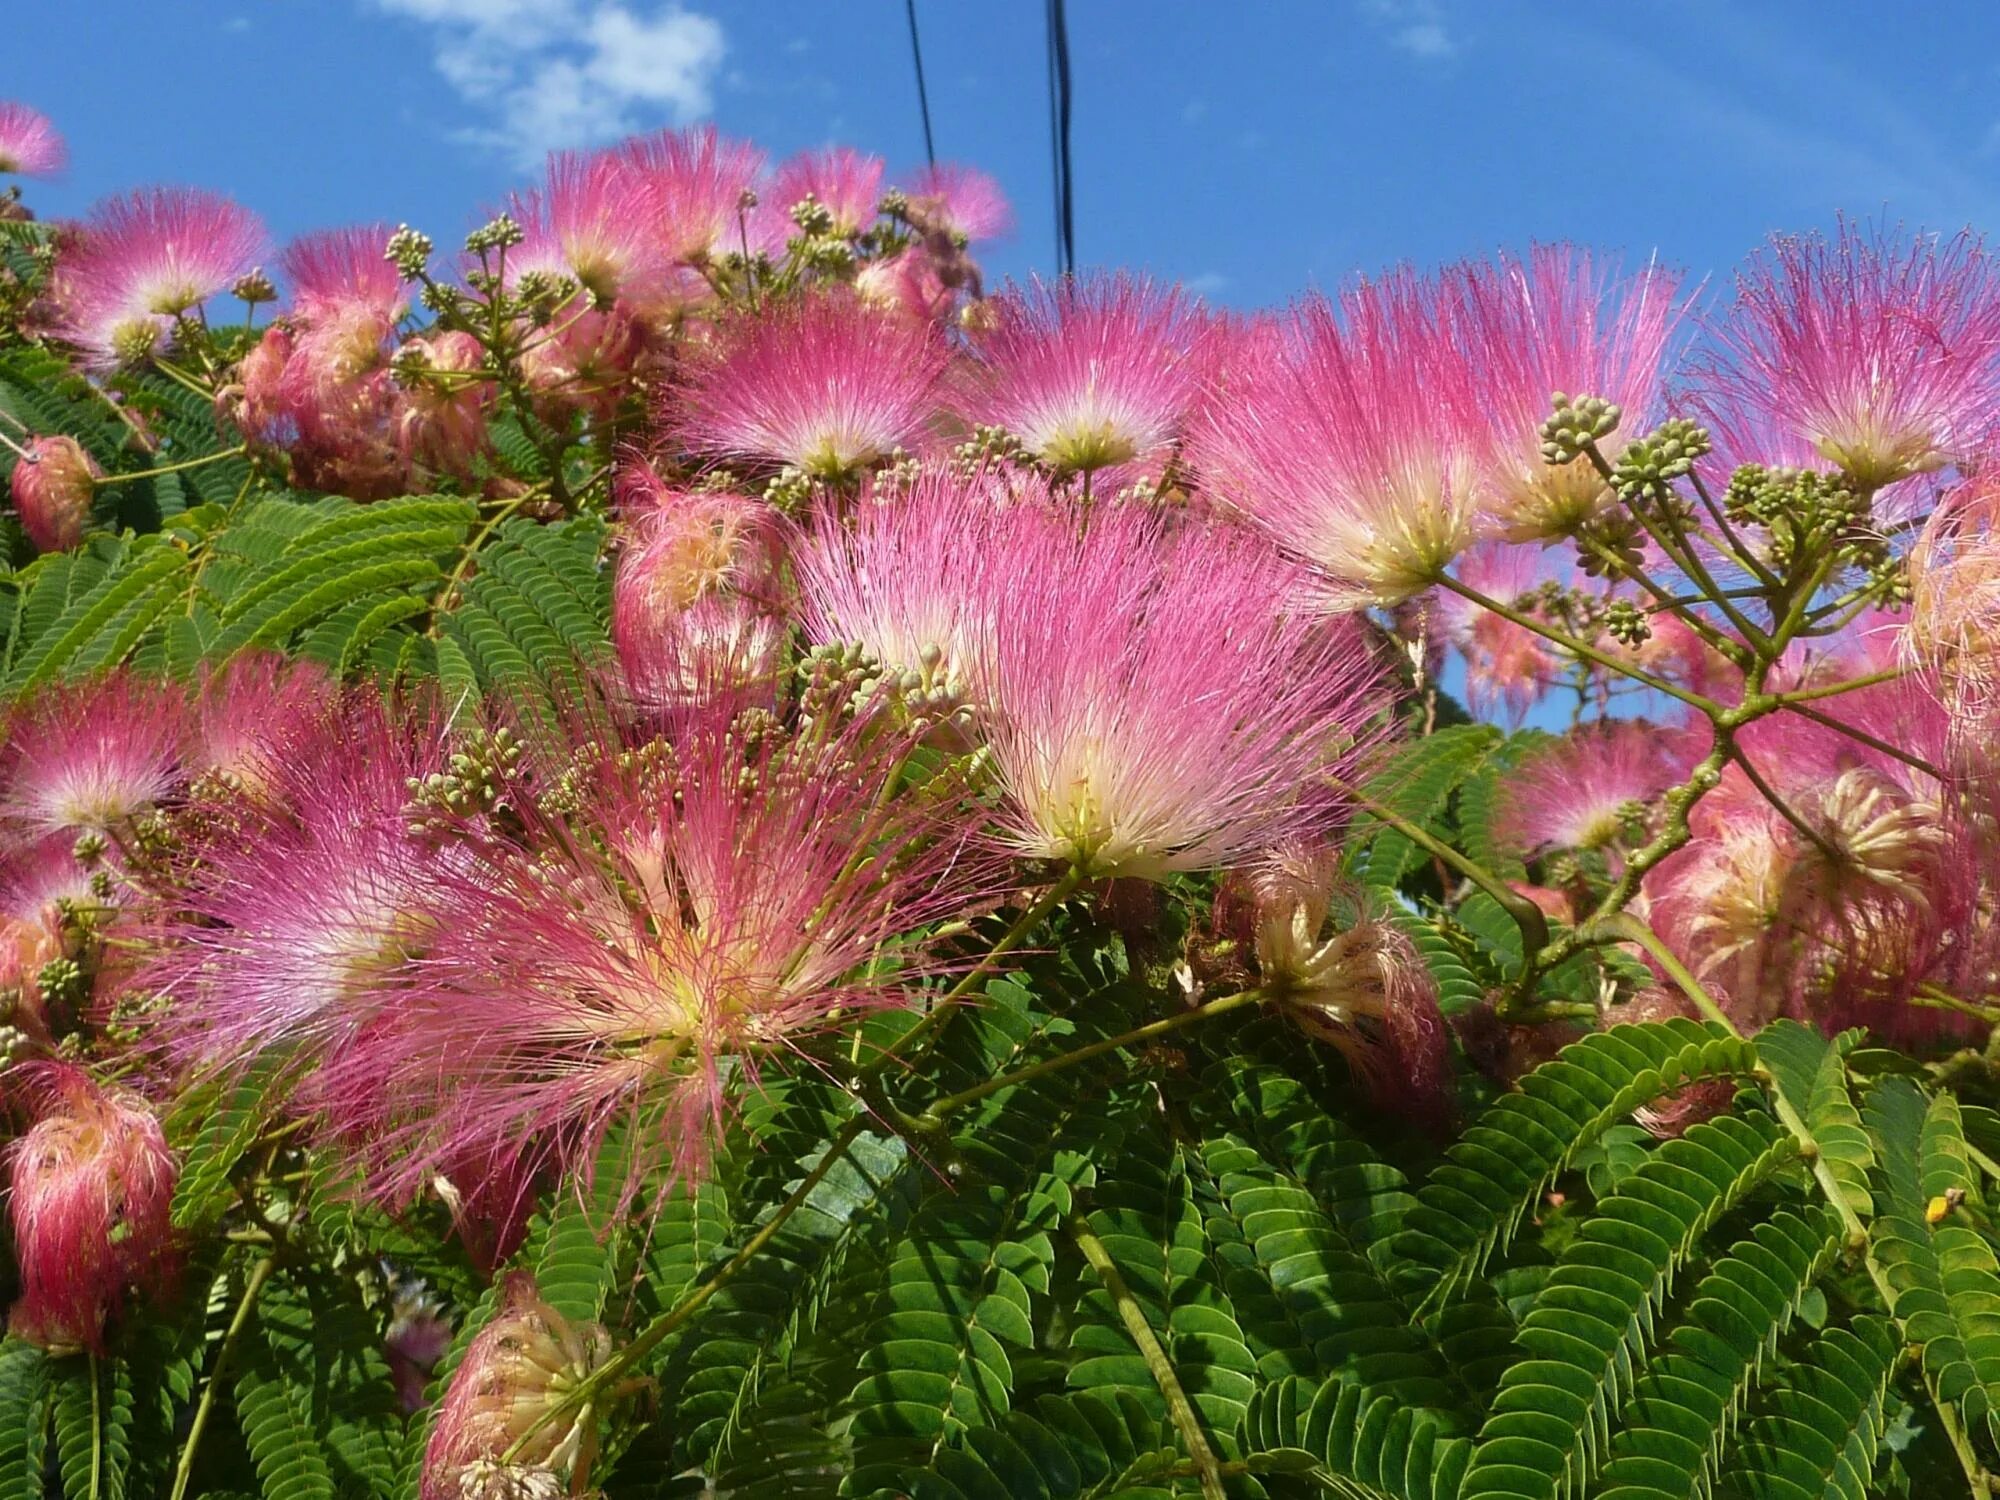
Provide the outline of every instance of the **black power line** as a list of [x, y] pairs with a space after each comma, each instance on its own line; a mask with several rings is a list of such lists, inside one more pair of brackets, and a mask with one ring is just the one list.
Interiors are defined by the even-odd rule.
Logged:
[[1048, 63], [1051, 119], [1052, 166], [1058, 265], [1063, 274], [1074, 274], [1075, 265], [1073, 198], [1071, 178], [1071, 73], [1066, 20], [1065, 0], [1047, 0]]
[[919, 35], [915, 0], [906, 0], [906, 8], [927, 157], [929, 163], [934, 169], [936, 158]]

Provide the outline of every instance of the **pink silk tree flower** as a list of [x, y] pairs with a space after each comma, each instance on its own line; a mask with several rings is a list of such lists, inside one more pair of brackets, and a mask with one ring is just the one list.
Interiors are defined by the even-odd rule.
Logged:
[[991, 299], [954, 404], [967, 424], [1003, 427], [1059, 476], [1085, 473], [1159, 454], [1177, 439], [1183, 417], [1197, 399], [1206, 376], [1207, 322], [1199, 308], [1180, 293], [1120, 274], [1029, 285]]
[[936, 409], [950, 349], [933, 328], [875, 313], [849, 295], [824, 292], [724, 326], [712, 347], [691, 353], [681, 387], [661, 414], [667, 428], [695, 454], [794, 468], [815, 479], [842, 483], [899, 449], [920, 444]]
[[854, 292], [866, 306], [922, 322], [941, 321], [950, 315], [957, 303], [958, 285], [947, 282], [934, 258], [917, 247], [907, 247], [888, 256], [871, 260], [855, 275]]
[[1906, 559], [1911, 593], [1908, 627], [1899, 638], [1906, 659], [1936, 685], [1944, 702], [1969, 719], [1983, 714], [1994, 704], [2000, 684], [2000, 535], [2000, 482], [1985, 476], [1968, 482], [1946, 496], [1925, 522]]
[[[354, 1117], [374, 1109], [375, 1188], [389, 1198], [421, 1190], [441, 1163], [529, 1149], [571, 1171], [587, 1170], [605, 1131], [618, 1121], [633, 1127], [631, 1192], [653, 1165], [699, 1174], [736, 1095], [805, 1039], [860, 1011], [895, 1003], [903, 985], [945, 966], [923, 931], [991, 887], [991, 866], [972, 845], [966, 813], [951, 806], [883, 798], [884, 783], [909, 753], [914, 739], [866, 708], [817, 737], [752, 733], [726, 703], [689, 714], [672, 740], [621, 757], [581, 748], [562, 816], [544, 806], [521, 809], [527, 833], [520, 851], [496, 845], [472, 866], [440, 871], [435, 940], [395, 1010], [396, 1027], [375, 1058], [356, 1057]], [[327, 1096], [337, 1101], [348, 1087], [338, 1068], [321, 1078]]]
[[1634, 812], [1643, 815], [1663, 792], [1683, 778], [1686, 768], [1677, 747], [1655, 727], [1633, 719], [1593, 723], [1529, 755], [1505, 780], [1496, 830], [1525, 855], [1550, 850], [1602, 850], [1629, 840]]
[[83, 223], [76, 244], [58, 259], [53, 284], [59, 308], [57, 332], [83, 350], [92, 365], [106, 369], [143, 360], [172, 339], [176, 322], [253, 269], [269, 243], [257, 217], [225, 197], [201, 189], [149, 188], [99, 202]]
[[1161, 879], [1169, 873], [1227, 867], [1261, 848], [1323, 830], [1342, 810], [1328, 783], [1352, 776], [1384, 702], [1378, 662], [1355, 622], [1316, 612], [1308, 579], [1249, 532], [1198, 526], [1170, 533], [1145, 511], [1115, 507], [1092, 516], [1088, 531], [1050, 527], [992, 562], [1000, 608], [975, 670], [986, 709], [980, 727], [1004, 801], [999, 817], [1003, 842], [1018, 855], [1061, 862], [1089, 876]]
[[765, 157], [757, 147], [719, 135], [712, 125], [661, 131], [626, 142], [616, 150], [639, 174], [656, 200], [658, 247], [674, 263], [697, 266], [735, 254], [754, 256], [774, 248], [753, 211]]
[[760, 209], [780, 217], [774, 230], [781, 242], [800, 231], [790, 215], [808, 196], [829, 214], [833, 234], [852, 239], [875, 221], [882, 193], [883, 159], [844, 147], [833, 147], [803, 152], [781, 163], [768, 184], [760, 190]]
[[44, 687], [12, 709], [0, 734], [0, 826], [11, 826], [33, 835], [114, 831], [177, 792], [182, 787], [189, 726], [182, 690], [121, 669], [95, 678]]
[[161, 1290], [172, 1275], [170, 1206], [178, 1169], [157, 1118], [135, 1094], [101, 1088], [81, 1069], [68, 1063], [27, 1064], [28, 1084], [40, 1103], [38, 1122], [8, 1149], [10, 1216], [23, 1293], [9, 1314], [9, 1333], [57, 1354], [103, 1350], [106, 1322], [121, 1308], [128, 1289]]
[[996, 572], [1042, 543], [1062, 544], [1055, 533], [1064, 524], [1038, 503], [1007, 505], [978, 483], [929, 467], [896, 499], [861, 507], [849, 522], [823, 512], [794, 559], [801, 596], [800, 618], [809, 639], [822, 646], [857, 645], [888, 671], [916, 675], [924, 687], [961, 699], [979, 696], [972, 677], [990, 642], [993, 615], [992, 586]]
[[673, 261], [660, 240], [661, 203], [650, 179], [628, 158], [613, 152], [557, 152], [550, 155], [544, 189], [516, 195], [508, 207], [527, 235], [523, 243], [507, 252], [508, 281], [535, 270], [570, 276], [602, 308], [621, 298], [633, 308], [653, 308], [677, 286]]
[[1627, 278], [1572, 245], [1535, 246], [1525, 260], [1503, 255], [1490, 262], [1465, 264], [1448, 273], [1460, 286], [1458, 318], [1490, 444], [1487, 460], [1493, 481], [1485, 512], [1495, 534], [1514, 542], [1551, 540], [1570, 535], [1610, 500], [1609, 490], [1586, 456], [1552, 467], [1542, 459], [1539, 429], [1550, 414], [1553, 393], [1600, 397], [1620, 405], [1623, 415], [1618, 432], [1606, 440], [1613, 460], [1624, 439], [1649, 430], [1661, 413], [1661, 384], [1668, 343], [1679, 319], [1678, 276], [1652, 265]]
[[947, 235], [962, 246], [1003, 236], [1013, 228], [1013, 212], [996, 179], [978, 169], [954, 163], [939, 163], [913, 173], [904, 190], [910, 216], [920, 227]]
[[468, 332], [454, 330], [407, 339], [399, 348], [394, 367], [402, 393], [396, 424], [396, 447], [407, 465], [464, 478], [471, 477], [474, 460], [486, 450], [487, 412], [497, 388], [492, 380], [470, 378], [485, 368], [485, 348]]
[[[1445, 588], [1433, 595], [1432, 613], [1439, 631], [1466, 663], [1467, 702], [1476, 714], [1502, 711], [1515, 723], [1565, 675], [1566, 662], [1548, 639]], [[1454, 573], [1463, 583], [1489, 598], [1513, 607], [1548, 580], [1544, 557], [1528, 548], [1489, 543], [1474, 548], [1459, 559]]]
[[196, 725], [189, 749], [188, 768], [195, 777], [209, 777], [237, 793], [259, 801], [280, 791], [293, 757], [324, 745], [319, 736], [336, 706], [338, 688], [326, 668], [308, 660], [290, 661], [274, 651], [242, 654], [226, 665], [203, 673], [196, 703]]
[[1241, 341], [1228, 376], [1232, 399], [1210, 400], [1191, 446], [1191, 460], [1213, 494], [1268, 533], [1281, 548], [1320, 571], [1336, 604], [1391, 606], [1426, 590], [1474, 539], [1483, 489], [1483, 429], [1469, 364], [1452, 342], [1446, 287], [1405, 270], [1358, 285], [1333, 304], [1319, 297], [1302, 304], [1281, 336], [1259, 334]]
[[43, 1047], [53, 1047], [54, 1039], [41, 982], [42, 971], [51, 961], [74, 956], [74, 930], [65, 919], [65, 907], [84, 908], [101, 917], [108, 913], [114, 896], [99, 895], [90, 872], [75, 858], [75, 838], [58, 833], [27, 844], [10, 847], [0, 863], [0, 992], [14, 991], [14, 999], [4, 1020]]
[[48, 177], [59, 173], [67, 166], [67, 152], [63, 141], [47, 117], [23, 104], [0, 100], [0, 173], [34, 177]]
[[279, 268], [292, 287], [294, 317], [310, 324], [354, 310], [364, 310], [391, 325], [407, 311], [407, 298], [401, 275], [384, 253], [393, 232], [388, 225], [377, 223], [311, 232], [292, 241], [279, 256]]
[[428, 891], [442, 858], [412, 831], [407, 810], [414, 784], [443, 767], [445, 751], [422, 713], [413, 730], [394, 723], [378, 699], [360, 695], [290, 746], [260, 803], [196, 847], [151, 983], [171, 1000], [154, 1022], [157, 1037], [173, 1056], [241, 1067], [268, 1049], [282, 1047], [303, 1063], [359, 1032], [396, 993], [411, 959], [423, 950], [435, 928]]
[[1820, 235], [1777, 237], [1739, 273], [1736, 298], [1727, 318], [1714, 328], [1715, 350], [1700, 373], [1697, 394], [1703, 409], [1739, 408], [1801, 438], [1870, 493], [1915, 474], [1976, 460], [1988, 451], [2000, 411], [2000, 273], [1982, 242], [1970, 234], [1903, 240], [1843, 223], [1831, 243]]
[[9, 488], [21, 525], [39, 552], [69, 551], [80, 544], [89, 520], [93, 493], [105, 472], [75, 438], [60, 434], [29, 439], [11, 474]]

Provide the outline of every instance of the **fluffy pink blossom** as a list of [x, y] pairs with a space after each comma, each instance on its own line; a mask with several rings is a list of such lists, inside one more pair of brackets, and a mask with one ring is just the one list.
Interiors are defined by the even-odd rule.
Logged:
[[436, 735], [420, 713], [415, 730], [398, 726], [377, 698], [364, 695], [298, 738], [281, 764], [266, 768], [271, 780], [259, 809], [246, 825], [230, 824], [198, 849], [152, 985], [172, 999], [156, 1022], [161, 1040], [175, 1055], [242, 1066], [268, 1047], [283, 1046], [301, 1059], [324, 1052], [364, 1028], [399, 982], [408, 959], [428, 942], [434, 925], [426, 895], [437, 856], [412, 833], [406, 812], [413, 781], [439, 769], [443, 757]]
[[289, 661], [275, 653], [250, 653], [204, 675], [196, 703], [196, 726], [187, 760], [191, 773], [217, 776], [244, 794], [260, 799], [279, 790], [294, 758], [325, 743], [316, 737], [334, 708], [336, 687], [328, 671], [312, 661]]
[[638, 170], [657, 202], [659, 247], [671, 261], [697, 266], [733, 254], [757, 255], [773, 248], [761, 220], [753, 212], [765, 155], [753, 145], [723, 137], [711, 126], [699, 126], [641, 136], [617, 148], [623, 159]]
[[1206, 375], [1207, 323], [1200, 310], [1177, 291], [1119, 274], [1030, 285], [992, 299], [958, 396], [958, 410], [967, 423], [1004, 427], [1038, 459], [1060, 474], [1093, 471], [1159, 453], [1177, 438], [1182, 418], [1197, 398]]
[[1505, 778], [1498, 830], [1526, 854], [1549, 850], [1597, 850], [1618, 844], [1628, 836], [1627, 812], [1636, 805], [1643, 812], [1685, 774], [1678, 745], [1651, 725], [1629, 720], [1593, 723], [1530, 755]]
[[27, 1084], [40, 1099], [40, 1119], [9, 1151], [10, 1217], [23, 1294], [9, 1316], [9, 1333], [56, 1353], [103, 1350], [106, 1320], [122, 1306], [128, 1287], [158, 1290], [172, 1274], [170, 1204], [178, 1169], [157, 1119], [136, 1095], [101, 1088], [81, 1069], [68, 1064], [29, 1064]]
[[966, 245], [1006, 234], [1013, 226], [1012, 210], [996, 179], [975, 168], [953, 163], [940, 163], [915, 171], [904, 190], [912, 219], [924, 228], [939, 231]]
[[201, 189], [149, 188], [99, 202], [82, 225], [77, 242], [58, 261], [54, 282], [59, 307], [58, 330], [101, 369], [141, 359], [171, 340], [175, 321], [252, 270], [268, 246], [264, 229], [257, 217], [225, 197]]
[[1257, 850], [1324, 829], [1341, 807], [1327, 792], [1328, 778], [1351, 775], [1382, 703], [1378, 665], [1354, 623], [1313, 612], [1307, 579], [1249, 533], [1200, 526], [1169, 533], [1147, 512], [1117, 507], [1098, 514], [1080, 536], [1073, 517], [1018, 536], [1009, 555], [994, 559], [996, 621], [974, 673], [987, 700], [983, 734], [1005, 802], [999, 817], [1006, 844], [1022, 855], [1070, 864], [1090, 875], [1146, 878], [1229, 865]]
[[87, 680], [44, 687], [11, 710], [0, 737], [0, 821], [34, 834], [114, 830], [179, 789], [188, 730], [187, 713], [181, 689], [121, 670]]
[[506, 255], [510, 281], [531, 269], [569, 275], [603, 307], [622, 297], [632, 307], [651, 308], [675, 286], [673, 259], [660, 237], [661, 204], [651, 178], [625, 156], [612, 152], [551, 154], [544, 190], [516, 195], [509, 208], [528, 236]]
[[80, 543], [89, 519], [93, 492], [104, 471], [75, 438], [60, 434], [29, 439], [10, 476], [10, 491], [23, 529], [39, 552], [69, 551]]
[[1614, 457], [1624, 438], [1648, 431], [1660, 415], [1662, 366], [1679, 311], [1676, 276], [1653, 265], [1627, 278], [1572, 245], [1536, 246], [1524, 260], [1508, 256], [1456, 268], [1462, 332], [1487, 429], [1491, 480], [1486, 514], [1499, 535], [1518, 542], [1567, 536], [1606, 502], [1609, 491], [1586, 457], [1553, 467], [1542, 459], [1538, 430], [1550, 413], [1552, 393], [1601, 396], [1624, 409], [1619, 431], [1607, 440]]
[[[1546, 638], [1445, 588], [1436, 592], [1433, 608], [1438, 630], [1465, 661], [1468, 703], [1477, 714], [1501, 710], [1516, 723], [1564, 674], [1565, 662]], [[1527, 548], [1489, 543], [1470, 550], [1459, 561], [1454, 572], [1463, 583], [1489, 598], [1512, 607], [1547, 580], [1543, 556]]]
[[67, 150], [49, 118], [19, 102], [0, 101], [0, 172], [33, 177], [46, 177], [61, 172], [67, 164]]
[[523, 380], [544, 410], [559, 419], [572, 411], [588, 412], [601, 421], [613, 415], [629, 388], [633, 368], [644, 349], [644, 328], [627, 308], [616, 304], [610, 308], [563, 312], [556, 329], [530, 343], [519, 359]]
[[859, 234], [874, 222], [882, 192], [883, 160], [842, 146], [802, 152], [781, 164], [766, 187], [760, 190], [763, 208], [783, 218], [777, 230], [780, 240], [798, 232], [790, 217], [791, 210], [810, 195], [831, 215], [834, 233], [848, 238]]
[[388, 226], [378, 223], [312, 232], [291, 242], [280, 256], [279, 267], [292, 286], [294, 311], [301, 319], [315, 322], [352, 310], [364, 310], [392, 323], [407, 311], [407, 298], [400, 273], [384, 254], [392, 232]]
[[1966, 714], [1980, 714], [1993, 704], [2000, 681], [2000, 533], [2000, 482], [1983, 476], [1960, 487], [1938, 504], [1923, 526], [1907, 558], [1911, 595], [1908, 628], [1900, 640], [1908, 659], [1935, 680], [1945, 700]]
[[1338, 603], [1393, 605], [1428, 588], [1474, 538], [1483, 476], [1479, 458], [1484, 432], [1468, 364], [1452, 343], [1446, 291], [1438, 282], [1398, 270], [1379, 282], [1362, 282], [1333, 304], [1317, 297], [1302, 304], [1281, 336], [1240, 337], [1228, 371], [1229, 399], [1210, 401], [1191, 447], [1193, 462], [1213, 493], [1267, 532], [1283, 549], [1321, 571]]
[[869, 262], [856, 274], [854, 292], [866, 305], [920, 321], [939, 321], [948, 316], [956, 304], [958, 287], [946, 281], [935, 258], [921, 248], [909, 247]]
[[[387, 1089], [366, 1078], [361, 1108], [376, 1109], [381, 1192], [420, 1189], [439, 1162], [533, 1147], [573, 1168], [586, 1164], [614, 1120], [635, 1125], [635, 1171], [666, 1158], [684, 1173], [701, 1169], [732, 1092], [800, 1041], [858, 1010], [894, 1002], [900, 984], [940, 966], [917, 932], [965, 902], [988, 879], [949, 808], [882, 800], [883, 782], [909, 751], [911, 740], [869, 712], [818, 740], [743, 733], [728, 705], [694, 712], [662, 754], [584, 756], [568, 782], [572, 811], [560, 827], [551, 812], [525, 807], [530, 855], [495, 847], [472, 868], [441, 871], [435, 938], [373, 1067], [389, 1071]], [[338, 1070], [325, 1081], [332, 1097], [346, 1090]]]
[[9, 849], [0, 864], [0, 992], [12, 990], [16, 996], [4, 1021], [43, 1045], [52, 1045], [53, 1037], [40, 982], [41, 970], [54, 959], [74, 956], [64, 917], [65, 904], [102, 911], [111, 899], [95, 892], [91, 875], [74, 857], [75, 839], [64, 832]]
[[1736, 301], [1714, 332], [1716, 348], [1705, 368], [1699, 400], [1719, 413], [1734, 407], [1808, 441], [1818, 453], [1870, 491], [1927, 470], [1975, 459], [1988, 450], [2000, 409], [2000, 274], [1982, 242], [1967, 233], [1943, 241], [1931, 236], [1906, 240], [1843, 223], [1831, 243], [1820, 235], [1778, 237], [1739, 274]]
[[849, 295], [814, 294], [754, 318], [742, 318], [723, 330], [713, 347], [692, 354], [682, 387], [663, 414], [670, 429], [691, 451], [716, 457], [791, 466], [817, 479], [843, 481], [898, 449], [916, 446], [928, 432], [950, 349], [931, 327], [874, 313]]
[[1017, 583], [1006, 562], [1049, 532], [1051, 521], [1037, 506], [1004, 506], [981, 486], [942, 470], [927, 469], [893, 501], [862, 507], [850, 525], [824, 514], [795, 559], [801, 595], [801, 619], [810, 640], [823, 645], [859, 645], [888, 671], [917, 674], [927, 686], [957, 696], [978, 696], [970, 678], [991, 641], [991, 585], [997, 574]]

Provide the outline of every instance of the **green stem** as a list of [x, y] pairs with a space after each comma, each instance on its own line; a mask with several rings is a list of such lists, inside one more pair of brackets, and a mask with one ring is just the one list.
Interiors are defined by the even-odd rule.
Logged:
[[749, 1265], [805, 1201], [867, 1127], [866, 1117], [850, 1121], [832, 1139], [825, 1153], [772, 1215], [714, 1276], [657, 1319], [583, 1379], [550, 1404], [501, 1456], [504, 1463], [513, 1460], [532, 1436], [564, 1412], [586, 1404], [680, 1328]]
[[92, 1443], [89, 1488], [89, 1500], [97, 1500], [101, 1492], [103, 1457], [103, 1446], [100, 1373], [95, 1350], [88, 1352], [88, 1372], [91, 1384]]
[[1507, 912], [1522, 933], [1525, 953], [1535, 953], [1550, 941], [1546, 916], [1534, 902], [1521, 895], [1474, 860], [1429, 833], [1419, 825], [1346, 784], [1336, 781], [1330, 783], [1369, 815], [1385, 823], [1434, 858], [1453, 868], [1480, 888]]
[[1077, 889], [1084, 877], [1074, 867], [1066, 872], [1035, 902], [1023, 912], [974, 967], [967, 971], [934, 1003], [930, 1011], [855, 1074], [855, 1083], [862, 1084], [879, 1075], [891, 1062], [906, 1057], [906, 1049], [919, 1042], [935, 1045], [935, 1033], [941, 1030], [956, 1012], [956, 1004], [992, 969], [997, 960], [1017, 946], [1050, 912]]
[[247, 451], [247, 445], [239, 444], [232, 447], [199, 457], [141, 470], [108, 475], [93, 480], [93, 487], [105, 488], [137, 480], [149, 479], [168, 474], [197, 468], [243, 454]]
[[441, 632], [443, 619], [456, 602], [455, 597], [467, 577], [478, 550], [503, 521], [520, 509], [537, 491], [532, 489], [499, 506], [466, 543], [438, 595], [432, 610], [432, 621], [426, 633], [430, 639], [436, 640]]
[[214, 1408], [216, 1396], [236, 1346], [248, 1322], [257, 1300], [275, 1265], [274, 1257], [265, 1256], [253, 1269], [220, 1345], [207, 1383], [193, 1417], [177, 1466], [169, 1500], [183, 1500], [192, 1477], [197, 1452]]
[[936, 1120], [998, 1092], [1080, 1064], [1122, 1048], [1154, 1040], [1202, 1021], [1255, 1003], [1266, 997], [1263, 991], [1254, 989], [1236, 993], [1140, 1026], [1120, 1034], [995, 1077], [979, 1085], [939, 1099], [925, 1110], [918, 1120]]
[[1503, 604], [1448, 574], [1439, 576], [1440, 584], [1472, 602], [1527, 630], [1559, 645], [1573, 654], [1642, 684], [1708, 714], [1721, 711], [1721, 705], [1602, 651], [1577, 637]]
[[1835, 696], [1868, 687], [1898, 680], [1907, 674], [1908, 669], [1898, 667], [1818, 687], [1800, 689], [1775, 694], [1774, 698], [1779, 705], [1787, 707]]
[[1942, 784], [1946, 779], [1944, 772], [1930, 762], [1880, 738], [1827, 714], [1799, 703], [1780, 701], [1780, 707], [1842, 734], [1864, 745], [1925, 773]]
[[1735, 763], [1769, 805], [1815, 847], [1831, 865], [1841, 863], [1841, 855], [1826, 838], [1803, 819], [1777, 792], [1757, 770], [1739, 744], [1732, 744], [1732, 753]]
[[1205, 1500], [1223, 1500], [1226, 1494], [1220, 1464], [1210, 1446], [1198, 1416], [1177, 1377], [1174, 1366], [1102, 1241], [1079, 1219], [1070, 1223], [1070, 1236], [1111, 1297], [1129, 1336], [1139, 1351], [1167, 1405], [1174, 1424], [1186, 1446]]

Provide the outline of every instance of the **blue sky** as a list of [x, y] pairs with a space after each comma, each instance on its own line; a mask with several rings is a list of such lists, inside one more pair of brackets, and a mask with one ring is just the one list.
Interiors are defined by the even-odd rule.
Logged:
[[[1987, 0], [1937, 0], [1920, 7], [1781, 0], [1625, 0], [1588, 8], [1489, 0], [1069, 0], [1075, 80], [1074, 170], [1079, 261], [1140, 265], [1239, 306], [1265, 304], [1402, 258], [1428, 263], [1537, 239], [1570, 238], [1718, 276], [1770, 230], [1825, 225], [1840, 211], [2000, 231], [2000, 11]], [[78, 0], [11, 6], [0, 61], [0, 98], [21, 98], [50, 113], [71, 142], [73, 165], [61, 183], [29, 187], [44, 214], [78, 213], [101, 193], [153, 181], [209, 184], [259, 209], [280, 237], [317, 226], [377, 218], [416, 222], [444, 244], [524, 177], [539, 150], [704, 117], [779, 152], [838, 139], [913, 165], [923, 149], [902, 0]], [[1036, 0], [918, 0], [939, 153], [991, 169], [1014, 195], [1021, 228], [986, 260], [999, 275], [1048, 268], [1053, 260], [1042, 5]]]

